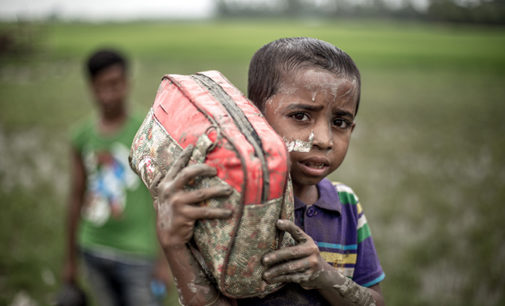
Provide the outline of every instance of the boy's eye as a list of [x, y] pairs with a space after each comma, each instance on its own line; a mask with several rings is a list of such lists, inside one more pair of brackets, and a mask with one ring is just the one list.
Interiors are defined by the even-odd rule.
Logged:
[[341, 129], [347, 129], [351, 127], [352, 123], [348, 120], [340, 118], [338, 118], [333, 121], [333, 125]]
[[301, 121], [306, 121], [310, 119], [308, 115], [309, 114], [307, 114], [303, 112], [297, 112], [290, 115], [288, 115], [296, 120]]

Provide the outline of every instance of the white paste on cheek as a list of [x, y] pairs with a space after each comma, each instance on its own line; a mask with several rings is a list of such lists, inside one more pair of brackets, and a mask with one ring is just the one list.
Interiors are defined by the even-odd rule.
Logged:
[[292, 140], [288, 140], [288, 139], [284, 137], [283, 139], [287, 147], [288, 152], [308, 152], [311, 150], [313, 142], [314, 136], [314, 132], [312, 131], [307, 141], [299, 140], [298, 139]]

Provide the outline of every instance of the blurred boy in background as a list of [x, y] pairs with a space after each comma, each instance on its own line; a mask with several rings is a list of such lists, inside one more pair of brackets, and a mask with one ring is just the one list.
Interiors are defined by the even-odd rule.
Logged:
[[[66, 255], [63, 277], [66, 284], [76, 284], [77, 274], [77, 259], [81, 255], [87, 279], [95, 300], [100, 305], [158, 305], [151, 289], [155, 270], [159, 273], [168, 273], [168, 267], [154, 269], [159, 250], [155, 229], [155, 217], [150, 194], [140, 180], [131, 170], [128, 163], [128, 155], [132, 140], [142, 120], [129, 115], [126, 102], [129, 91], [128, 63], [120, 53], [114, 50], [102, 49], [93, 53], [85, 63], [90, 87], [99, 116], [86, 121], [75, 129], [71, 135], [72, 160], [71, 187], [67, 224]], [[169, 276], [158, 275], [155, 277], [168, 280]]]

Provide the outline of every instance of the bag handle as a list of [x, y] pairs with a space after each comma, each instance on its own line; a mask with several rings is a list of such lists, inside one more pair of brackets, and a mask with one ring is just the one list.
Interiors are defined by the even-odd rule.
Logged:
[[[217, 145], [221, 137], [221, 130], [216, 126], [212, 125], [196, 140], [195, 147], [192, 153], [191, 160], [196, 163], [204, 163], [207, 153], [213, 150]], [[217, 134], [216, 140], [214, 142], [210, 139], [209, 135], [214, 129]]]

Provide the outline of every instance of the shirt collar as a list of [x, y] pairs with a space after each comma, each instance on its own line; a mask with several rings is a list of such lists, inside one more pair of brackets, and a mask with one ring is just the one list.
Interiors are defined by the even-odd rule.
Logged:
[[[318, 190], [319, 194], [319, 198], [313, 205], [324, 209], [336, 212], [341, 213], [341, 207], [342, 205], [336, 189], [331, 182], [327, 179], [322, 179], [317, 185]], [[295, 196], [294, 199], [294, 206], [295, 210], [306, 206], [306, 204], [300, 200]]]

